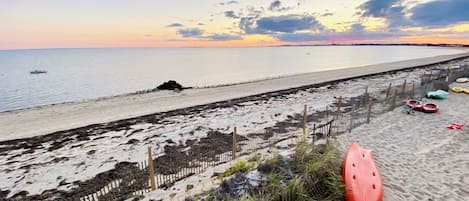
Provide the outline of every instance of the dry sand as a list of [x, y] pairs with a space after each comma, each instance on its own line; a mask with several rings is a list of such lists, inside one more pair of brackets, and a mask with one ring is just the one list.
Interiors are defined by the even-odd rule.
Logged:
[[413, 67], [435, 63], [469, 55], [469, 53], [463, 53], [454, 55], [446, 55], [389, 63], [353, 68], [303, 74], [235, 85], [221, 87], [186, 90], [180, 93], [168, 92], [162, 92], [122, 96], [82, 102], [61, 104], [0, 113], [0, 141], [31, 137], [84, 126], [92, 124], [107, 122], [149, 114], [220, 101], [268, 92], [337, 80], [378, 73]]
[[[342, 151], [346, 151], [352, 142], [357, 142], [365, 148], [372, 149], [383, 180], [384, 188], [384, 200], [394, 201], [403, 200], [414, 200], [418, 201], [427, 200], [437, 200], [453, 201], [469, 200], [469, 110], [469, 94], [463, 94], [450, 93], [446, 100], [436, 100], [422, 99], [426, 103], [434, 102], [440, 107], [440, 112], [436, 114], [427, 114], [419, 112], [408, 115], [401, 112], [402, 108], [398, 108], [375, 119], [369, 124], [356, 128], [349, 134], [338, 136], [338, 141]], [[445, 127], [452, 123], [466, 123], [462, 130], [451, 130]], [[467, 83], [465, 87], [469, 88]]]

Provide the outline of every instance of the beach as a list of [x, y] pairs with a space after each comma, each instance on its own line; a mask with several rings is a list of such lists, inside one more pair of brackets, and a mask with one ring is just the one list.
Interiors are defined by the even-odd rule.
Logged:
[[[409, 115], [402, 112], [401, 106], [373, 120], [370, 124], [366, 124], [355, 129], [351, 132], [337, 137], [337, 141], [343, 154], [354, 141], [366, 149], [371, 149], [382, 178], [384, 187], [384, 200], [445, 200], [450, 201], [469, 200], [469, 191], [467, 187], [469, 183], [467, 176], [469, 172], [469, 152], [468, 148], [469, 138], [469, 116], [466, 112], [469, 108], [469, 94], [451, 92], [446, 100], [423, 99], [422, 102], [438, 104], [439, 112], [434, 114], [429, 114], [418, 112]], [[446, 127], [453, 123], [466, 124], [461, 130], [453, 130]], [[469, 88], [469, 84], [452, 84], [459, 86]]]
[[240, 98], [275, 91], [323, 83], [386, 72], [399, 70], [441, 62], [469, 55], [468, 53], [448, 55], [425, 58], [353, 68], [319, 72], [298, 75], [227, 86], [185, 90], [179, 93], [171, 92], [136, 94], [91, 100], [82, 102], [59, 104], [0, 113], [0, 126], [3, 130], [0, 134], [0, 141], [32, 137], [89, 125], [136, 117], [155, 113], [169, 111], [194, 106]]
[[[94, 178], [97, 174], [115, 169], [117, 164], [124, 162], [139, 162], [145, 160], [147, 146], [152, 145], [156, 157], [165, 154], [165, 146], [184, 145], [190, 141], [207, 138], [207, 134], [213, 130], [227, 135], [236, 125], [240, 135], [250, 140], [262, 141], [270, 136], [296, 132], [300, 125], [298, 117], [306, 103], [311, 114], [332, 106], [340, 95], [344, 100], [344, 108], [351, 109], [351, 100], [361, 95], [367, 86], [370, 93], [380, 93], [391, 83], [400, 84], [405, 80], [409, 83], [419, 83], [422, 74], [427, 73], [433, 69], [446, 69], [469, 64], [468, 53], [462, 54], [441, 56], [361, 67], [291, 76], [234, 85], [186, 90], [179, 92], [171, 92], [134, 94], [73, 103], [67, 103], [0, 113], [0, 156], [0, 169], [1, 191], [8, 190], [7, 197], [26, 191], [31, 195], [40, 194], [47, 190], [68, 191], [76, 187], [75, 181], [85, 182]], [[391, 152], [380, 151], [377, 146], [386, 142], [367, 141], [366, 135], [352, 135], [363, 137], [362, 141], [371, 148], [376, 148], [377, 161], [389, 164], [382, 157], [393, 157]], [[404, 118], [417, 124], [422, 121], [416, 119], [420, 114], [402, 117], [397, 109], [387, 115], [396, 120], [394, 124], [399, 124], [398, 119]], [[399, 191], [392, 187], [390, 191], [385, 193], [386, 199], [399, 198]], [[410, 143], [412, 138], [423, 135], [412, 135], [406, 141], [386, 135], [395, 143]], [[383, 175], [405, 177], [393, 172], [388, 172], [383, 168]], [[467, 167], [467, 161], [452, 157], [461, 163], [458, 168]], [[463, 110], [452, 109], [450, 115], [462, 115]], [[379, 117], [375, 122], [382, 126], [388, 119]], [[379, 132], [366, 131], [375, 135], [383, 134], [389, 131], [382, 128]], [[434, 136], [443, 135], [438, 128], [434, 127]], [[464, 106], [464, 95], [460, 94], [458, 101]], [[356, 139], [343, 137], [344, 144]], [[452, 106], [442, 104], [442, 112]], [[456, 168], [456, 175], [462, 174], [464, 170]], [[431, 153], [433, 149], [425, 150], [418, 150]], [[465, 150], [452, 146], [460, 152]], [[353, 131], [358, 133], [361, 127]], [[445, 129], [446, 122], [441, 128]]]

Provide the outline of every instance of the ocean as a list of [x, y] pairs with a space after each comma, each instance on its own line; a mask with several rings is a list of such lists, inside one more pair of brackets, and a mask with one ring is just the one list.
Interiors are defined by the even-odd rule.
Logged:
[[[390, 62], [441, 55], [462, 53], [464, 50], [453, 48], [414, 46], [302, 46], [298, 47], [267, 47], [245, 48], [113, 48], [91, 49], [46, 49], [24, 50], [0, 50], [0, 112], [38, 106], [91, 99], [129, 93], [154, 88], [166, 80], [175, 80], [187, 87], [205, 87], [245, 82], [295, 74], [314, 72]], [[38, 74], [30, 74], [34, 70], [44, 70], [48, 73]]]

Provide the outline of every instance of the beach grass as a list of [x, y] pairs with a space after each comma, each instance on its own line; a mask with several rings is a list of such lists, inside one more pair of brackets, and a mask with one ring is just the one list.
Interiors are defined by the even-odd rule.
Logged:
[[[315, 145], [308, 144], [304, 138], [297, 141], [293, 154], [289, 156], [282, 156], [273, 151], [272, 158], [263, 162], [257, 167], [257, 171], [262, 174], [265, 179], [259, 186], [246, 189], [244, 194], [238, 196], [234, 195], [232, 191], [226, 189], [222, 190], [216, 190], [209, 194], [204, 200], [220, 200], [220, 198], [231, 200], [260, 201], [261, 200], [278, 201], [327, 200], [343, 200], [344, 194], [344, 187], [341, 175], [341, 161], [338, 150], [330, 143]], [[227, 177], [234, 174], [234, 180], [227, 179], [223, 182], [234, 184], [236, 179], [242, 177], [249, 172], [253, 164], [246, 161], [239, 161], [227, 170], [223, 176]]]

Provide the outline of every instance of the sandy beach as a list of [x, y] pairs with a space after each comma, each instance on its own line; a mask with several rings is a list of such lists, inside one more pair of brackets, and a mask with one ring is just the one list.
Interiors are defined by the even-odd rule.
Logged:
[[[92, 183], [97, 174], [117, 169], [116, 165], [125, 162], [139, 162], [145, 160], [147, 146], [152, 145], [156, 157], [166, 154], [165, 146], [187, 145], [191, 142], [207, 138], [209, 133], [229, 134], [234, 126], [238, 127], [239, 134], [247, 139], [261, 142], [273, 136], [297, 131], [301, 125], [299, 117], [306, 103], [312, 118], [319, 118], [316, 113], [332, 106], [338, 96], [344, 97], [344, 108], [351, 108], [351, 100], [361, 95], [367, 86], [370, 93], [381, 93], [390, 83], [401, 84], [405, 79], [409, 83], [419, 83], [421, 75], [437, 68], [442, 69], [469, 64], [468, 53], [456, 55], [451, 55], [324, 72], [298, 75], [230, 86], [186, 90], [178, 93], [168, 92], [128, 95], [76, 103], [69, 103], [1, 113], [0, 118], [0, 170], [1, 190], [7, 192], [4, 196], [9, 197], [26, 192], [30, 195], [37, 195], [47, 191], [52, 192], [69, 191], [77, 187], [77, 182]], [[416, 115], [405, 118], [419, 117]], [[309, 124], [315, 123], [312, 119]]]
[[[398, 108], [375, 119], [370, 123], [354, 129], [351, 133], [338, 136], [339, 146], [344, 153], [352, 143], [357, 142], [362, 146], [372, 150], [383, 180], [384, 188], [384, 200], [439, 200], [456, 201], [469, 199], [469, 180], [467, 176], [469, 172], [469, 152], [468, 148], [469, 138], [469, 116], [466, 112], [469, 108], [469, 95], [450, 92], [448, 98], [444, 100], [423, 99], [422, 101], [428, 103], [435, 103], [440, 107], [440, 112], [435, 114], [427, 114], [419, 112], [408, 115], [404, 113]], [[453, 123], [465, 124], [462, 130], [452, 130], [445, 127]], [[469, 84], [454, 84], [468, 88]]]
[[416, 67], [440, 62], [462, 57], [469, 56], [469, 52], [464, 54], [447, 55], [374, 65], [297, 75], [234, 85], [221, 87], [207, 88], [186, 90], [180, 93], [170, 92], [164, 92], [128, 95], [81, 102], [52, 105], [8, 112], [4, 112], [0, 113], [0, 124], [1, 130], [0, 137], [0, 141], [31, 137], [84, 126], [92, 124], [102, 123], [135, 117], [161, 112], [169, 111], [188, 107], [223, 101], [270, 92], [305, 86], [374, 74]]

